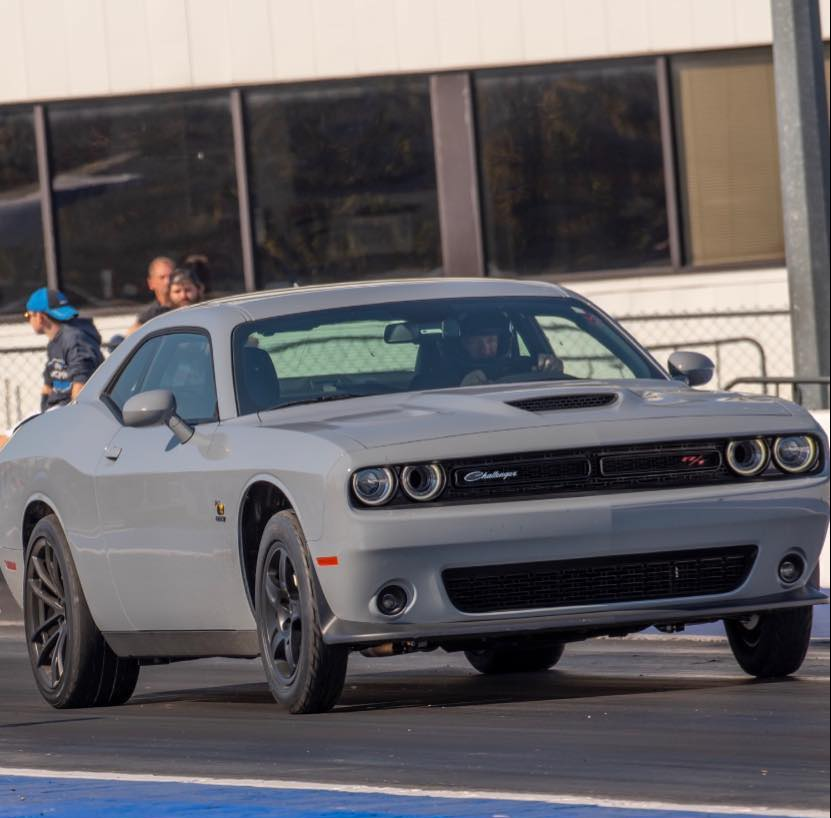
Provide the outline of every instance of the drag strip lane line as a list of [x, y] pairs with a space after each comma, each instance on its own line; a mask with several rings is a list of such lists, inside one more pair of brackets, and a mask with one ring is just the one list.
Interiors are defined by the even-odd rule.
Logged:
[[0, 767], [0, 776], [24, 778], [56, 779], [215, 786], [275, 790], [320, 791], [369, 795], [381, 795], [459, 800], [469, 799], [514, 802], [532, 802], [563, 806], [578, 806], [653, 811], [758, 816], [775, 816], [779, 818], [828, 818], [828, 811], [788, 808], [779, 809], [760, 806], [729, 806], [602, 798], [594, 798], [577, 795], [555, 795], [540, 793], [518, 793], [482, 790], [448, 790], [424, 788], [381, 787], [320, 782], [256, 779], [178, 776], [82, 771], [74, 771]]

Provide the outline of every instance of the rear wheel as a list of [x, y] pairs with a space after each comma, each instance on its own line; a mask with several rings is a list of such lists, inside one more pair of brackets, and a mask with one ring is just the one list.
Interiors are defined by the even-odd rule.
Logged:
[[524, 645], [519, 644], [501, 645], [475, 650], [465, 651], [465, 656], [473, 668], [484, 674], [498, 674], [545, 671], [557, 664], [564, 652], [564, 646], [561, 642]]
[[348, 649], [325, 644], [321, 634], [310, 563], [303, 533], [295, 514], [290, 511], [282, 511], [272, 517], [266, 526], [261, 541], [257, 568], [255, 605], [262, 660], [271, 691], [277, 701], [296, 714], [328, 711], [335, 705], [343, 689], [348, 659]]
[[812, 623], [812, 606], [763, 612], [738, 620], [725, 620], [725, 628], [732, 651], [741, 668], [750, 675], [762, 678], [783, 677], [796, 672], [802, 664], [809, 647]]
[[118, 658], [111, 650], [92, 620], [65, 536], [55, 515], [48, 515], [38, 522], [29, 539], [25, 567], [24, 604], [24, 622], [28, 651], [35, 680], [42, 697], [55, 708], [117, 705], [127, 701], [135, 689], [139, 672], [138, 660]]

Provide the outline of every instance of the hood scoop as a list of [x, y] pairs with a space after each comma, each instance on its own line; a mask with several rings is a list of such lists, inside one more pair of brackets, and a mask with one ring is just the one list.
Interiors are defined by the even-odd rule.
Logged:
[[563, 410], [596, 408], [611, 405], [617, 400], [617, 393], [583, 393], [582, 394], [560, 395], [553, 395], [523, 399], [508, 402], [508, 405], [525, 411], [537, 413]]

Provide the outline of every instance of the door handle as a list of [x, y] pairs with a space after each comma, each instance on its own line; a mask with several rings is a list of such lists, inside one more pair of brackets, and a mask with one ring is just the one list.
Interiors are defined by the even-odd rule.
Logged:
[[108, 445], [104, 451], [104, 456], [108, 459], [112, 461], [116, 461], [122, 452], [122, 448], [117, 446], [112, 445]]

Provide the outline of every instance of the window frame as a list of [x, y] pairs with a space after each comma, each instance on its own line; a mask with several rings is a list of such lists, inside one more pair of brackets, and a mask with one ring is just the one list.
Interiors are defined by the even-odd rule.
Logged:
[[[203, 335], [207, 340], [211, 364], [211, 372], [215, 398], [214, 413], [212, 417], [195, 419], [187, 418], [181, 418], [191, 425], [196, 426], [208, 423], [218, 423], [220, 419], [219, 415], [218, 400], [219, 396], [217, 387], [215, 359], [211, 334], [208, 330], [202, 327], [186, 326], [175, 327], [162, 329], [150, 333], [140, 341], [118, 368], [99, 395], [99, 399], [108, 409], [122, 427], [126, 428], [121, 410], [110, 396], [115, 386], [127, 367], [143, 347], [149, 342], [157, 338], [170, 335]], [[135, 394], [138, 395], [151, 390], [144, 390]]]

